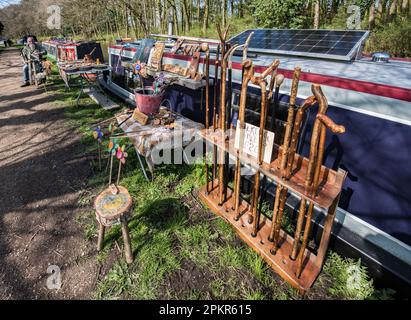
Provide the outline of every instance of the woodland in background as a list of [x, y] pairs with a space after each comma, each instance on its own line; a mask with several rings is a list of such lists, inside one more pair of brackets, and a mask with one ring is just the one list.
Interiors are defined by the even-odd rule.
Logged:
[[[249, 28], [263, 27], [268, 28], [313, 28], [346, 29], [346, 19], [351, 15], [347, 11], [348, 5], [355, 4], [361, 7], [361, 28], [373, 30], [365, 48], [369, 52], [383, 50], [400, 57], [411, 57], [411, 0], [242, 0], [94, 0], [22, 0], [20, 4], [8, 6], [0, 10], [0, 21], [4, 26], [3, 35], [15, 38], [30, 33], [46, 37], [63, 35], [68, 37], [112, 40], [118, 37], [133, 37], [140, 38], [151, 33], [166, 33], [169, 19], [173, 20], [174, 34], [217, 38], [215, 25], [218, 20], [223, 25], [230, 23], [232, 35]], [[49, 30], [46, 25], [48, 15], [46, 8], [52, 4], [57, 4], [61, 7], [62, 21], [62, 31]]]

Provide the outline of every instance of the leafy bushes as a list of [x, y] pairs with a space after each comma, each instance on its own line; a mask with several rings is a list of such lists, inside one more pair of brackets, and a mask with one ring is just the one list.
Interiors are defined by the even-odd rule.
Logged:
[[411, 21], [405, 17], [400, 17], [394, 21], [385, 25], [383, 25], [373, 31], [366, 45], [365, 50], [370, 53], [378, 51], [385, 51], [389, 52], [392, 56], [401, 57], [411, 57]]
[[301, 28], [305, 26], [306, 14], [304, 8], [305, 1], [301, 0], [254, 0], [252, 3], [252, 7], [254, 11], [253, 15], [259, 26], [268, 28], [272, 27], [281, 28]]

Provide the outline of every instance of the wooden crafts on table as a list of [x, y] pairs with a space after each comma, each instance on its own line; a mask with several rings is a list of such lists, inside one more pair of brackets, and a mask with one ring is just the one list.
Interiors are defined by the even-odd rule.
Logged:
[[161, 61], [163, 56], [165, 45], [165, 44], [161, 42], [157, 42], [153, 50], [152, 56], [151, 58], [150, 67], [155, 71], [161, 71]]

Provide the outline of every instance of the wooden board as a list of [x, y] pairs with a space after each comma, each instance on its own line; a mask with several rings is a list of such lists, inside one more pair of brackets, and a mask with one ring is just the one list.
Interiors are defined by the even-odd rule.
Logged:
[[248, 217], [251, 212], [250, 206], [247, 202], [242, 201], [240, 208], [242, 215], [238, 222], [234, 220], [236, 214], [232, 209], [232, 190], [228, 188], [227, 198], [227, 202], [220, 206], [218, 204], [219, 200], [218, 191], [217, 179], [214, 183], [215, 188], [208, 194], [206, 194], [206, 186], [200, 188], [199, 193], [201, 200], [216, 214], [223, 218], [234, 227], [239, 236], [263, 258], [280, 276], [294, 287], [302, 294], [311, 287], [322, 269], [315, 264], [316, 256], [306, 249], [302, 273], [299, 279], [295, 276], [296, 268], [296, 262], [289, 258], [292, 250], [293, 240], [291, 237], [281, 230], [280, 235], [280, 246], [275, 255], [271, 255], [272, 242], [268, 241], [271, 227], [271, 221], [262, 215], [260, 223], [260, 228], [256, 238], [251, 237], [252, 229], [252, 224], [248, 224]]
[[91, 89], [85, 87], [84, 92], [89, 95], [90, 98], [98, 104], [102, 106], [104, 110], [110, 110], [120, 108], [120, 107], [121, 106], [114, 102], [106, 96], [103, 94], [94, 90], [89, 90]]

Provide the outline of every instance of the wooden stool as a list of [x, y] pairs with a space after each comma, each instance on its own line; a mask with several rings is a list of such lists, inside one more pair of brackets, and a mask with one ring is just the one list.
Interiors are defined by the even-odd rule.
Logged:
[[94, 205], [96, 212], [96, 217], [99, 223], [99, 234], [97, 247], [98, 251], [101, 251], [103, 247], [105, 228], [117, 224], [121, 224], [122, 234], [124, 243], [125, 255], [127, 263], [132, 263], [133, 259], [129, 234], [128, 221], [130, 217], [129, 212], [132, 205], [132, 199], [127, 189], [121, 186], [111, 185], [111, 186], [98, 195], [95, 200]]

